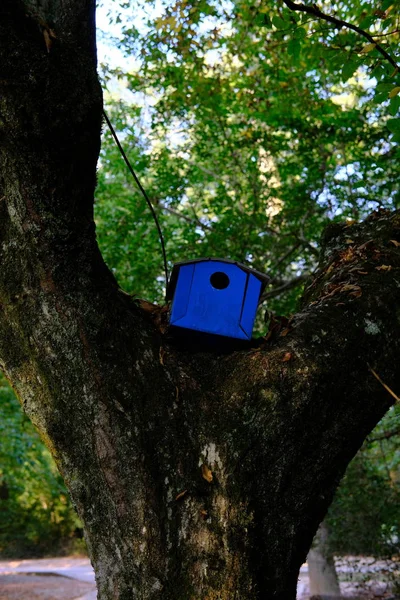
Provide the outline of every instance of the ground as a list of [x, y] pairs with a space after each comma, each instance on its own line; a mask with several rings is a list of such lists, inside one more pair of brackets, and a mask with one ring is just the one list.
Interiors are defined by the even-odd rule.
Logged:
[[[96, 591], [93, 571], [87, 558], [66, 557], [49, 559], [0, 561], [0, 600], [96, 600]], [[394, 561], [388, 562], [365, 558], [348, 557], [335, 562], [340, 575], [343, 599], [351, 600], [399, 600], [400, 596], [395, 596], [381, 579], [389, 567], [400, 580], [399, 563]], [[298, 600], [309, 600], [309, 595], [307, 565], [304, 565], [301, 570], [298, 588]]]
[[[68, 578], [62, 576], [52, 575], [47, 576], [43, 575], [38, 576], [36, 575], [22, 574], [24, 575], [0, 575], [0, 600], [89, 600], [88, 593], [93, 590], [93, 585], [88, 583], [78, 581]], [[95, 599], [96, 595], [95, 593], [92, 598]]]
[[18, 560], [0, 561], [0, 600], [96, 600], [96, 589], [94, 581], [94, 574], [88, 558], [66, 557], [64, 558], [57, 558], [33, 560]]

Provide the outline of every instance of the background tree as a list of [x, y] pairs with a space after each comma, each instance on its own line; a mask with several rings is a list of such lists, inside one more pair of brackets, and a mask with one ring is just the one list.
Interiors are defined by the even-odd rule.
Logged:
[[392, 408], [376, 429], [371, 433], [348, 469], [328, 514], [328, 523], [330, 527], [330, 547], [336, 554], [356, 554], [377, 556], [388, 558], [398, 555], [400, 542], [400, 530], [399, 497], [400, 491], [398, 474], [399, 470], [399, 454], [398, 421], [399, 415], [398, 406]]
[[2, 376], [0, 382], [0, 437], [1, 441], [0, 452], [0, 554], [4, 557], [18, 557], [83, 550], [84, 546], [74, 535], [80, 531], [80, 524], [69, 500], [66, 489], [48, 450], [43, 444], [30, 422], [21, 410], [17, 400]]
[[[4, 91], [0, 99], [2, 125], [0, 157], [1, 265], [0, 360], [26, 411], [43, 434], [57, 461], [84, 524], [101, 598], [147, 598], [256, 597], [294, 598], [298, 570], [344, 469], [366, 435], [390, 405], [392, 398], [372, 374], [371, 367], [395, 389], [400, 383], [393, 367], [398, 355], [399, 321], [392, 311], [398, 300], [399, 214], [378, 212], [363, 224], [331, 227], [324, 237], [319, 271], [305, 293], [301, 310], [281, 332], [275, 328], [264, 344], [222, 356], [211, 352], [189, 354], [159, 332], [135, 303], [121, 291], [103, 262], [95, 242], [92, 209], [101, 115], [101, 96], [96, 77], [94, 56], [93, 3], [71, 0], [46, 6], [6, 0], [1, 7], [0, 32], [1, 80]], [[30, 74], [22, 82], [19, 73]]]

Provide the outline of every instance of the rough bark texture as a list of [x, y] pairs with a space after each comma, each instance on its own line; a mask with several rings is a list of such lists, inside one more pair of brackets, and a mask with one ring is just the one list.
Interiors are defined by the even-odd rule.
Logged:
[[104, 264], [96, 244], [92, 212], [96, 162], [99, 146], [102, 99], [95, 68], [94, 0], [0, 0], [0, 363], [16, 391], [24, 408], [52, 450], [84, 524], [101, 600], [294, 599], [298, 572], [343, 472], [365, 437], [391, 404], [392, 398], [371, 373], [368, 363], [392, 389], [400, 390], [399, 354], [400, 214], [375, 213], [362, 225], [334, 227], [326, 233], [320, 271], [307, 289], [301, 311], [291, 321], [289, 330], [270, 338], [265, 345], [227, 353], [187, 351], [159, 332], [129, 297], [122, 293]]

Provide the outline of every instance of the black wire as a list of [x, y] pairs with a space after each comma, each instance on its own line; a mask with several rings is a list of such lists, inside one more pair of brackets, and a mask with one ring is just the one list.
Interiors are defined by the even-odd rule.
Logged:
[[118, 148], [130, 172], [144, 197], [150, 209], [157, 228], [162, 249], [163, 257], [166, 288], [166, 293], [168, 286], [168, 271], [166, 254], [164, 238], [162, 232], [158, 219], [153, 206], [148, 196], [135, 173], [131, 164], [121, 144], [113, 126], [104, 109], [103, 114], [111, 133]]

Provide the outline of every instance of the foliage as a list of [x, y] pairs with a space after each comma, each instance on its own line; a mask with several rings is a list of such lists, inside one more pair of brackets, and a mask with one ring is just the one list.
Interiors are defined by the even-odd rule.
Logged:
[[83, 543], [77, 541], [75, 535], [80, 529], [80, 524], [71, 504], [61, 477], [49, 452], [44, 445], [30, 422], [21, 410], [17, 400], [4, 378], [0, 376], [0, 554], [6, 557], [51, 554], [76, 550], [84, 550]]
[[[400, 432], [399, 427], [400, 411], [398, 406], [392, 408], [386, 416], [370, 435], [357, 455], [348, 468], [329, 511], [327, 521], [330, 526], [330, 543], [335, 554], [356, 554], [389, 557], [400, 554], [400, 460], [398, 449]], [[383, 437], [392, 433], [396, 434], [389, 437]]]
[[[169, 262], [202, 256], [226, 256], [268, 273], [272, 278], [269, 309], [292, 312], [300, 290], [275, 296], [276, 287], [314, 269], [321, 232], [329, 220], [359, 219], [379, 206], [399, 206], [399, 151], [398, 146], [399, 75], [375, 48], [366, 49], [363, 37], [346, 28], [339, 29], [308, 14], [293, 12], [279, 2], [230, 2], [167, 0], [161, 3], [145, 2], [138, 9], [143, 18], [135, 18], [131, 2], [115, 3], [115, 15], [111, 9], [107, 19], [118, 21], [118, 46], [125, 59], [118, 65], [102, 65], [108, 109], [136, 170], [155, 205], [165, 233]], [[125, 290], [161, 302], [163, 293], [162, 262], [156, 231], [142, 199], [120, 161], [109, 135], [105, 130], [99, 177], [98, 200], [96, 212], [100, 246]], [[395, 58], [399, 16], [394, 3], [324, 2], [325, 11], [369, 29]], [[113, 101], [118, 86], [122, 92], [118, 101]], [[125, 60], [132, 67], [124, 69]]]

